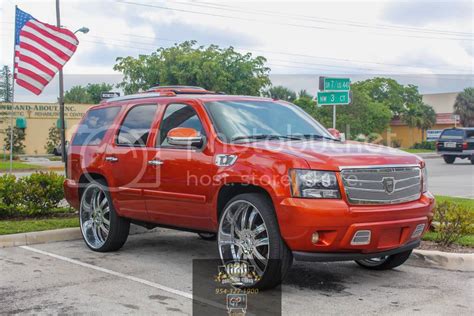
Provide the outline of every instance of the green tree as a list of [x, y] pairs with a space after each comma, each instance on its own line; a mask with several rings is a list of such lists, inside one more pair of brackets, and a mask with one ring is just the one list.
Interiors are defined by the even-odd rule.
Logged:
[[421, 95], [419, 94], [417, 86], [411, 85], [403, 86], [393, 79], [376, 77], [377, 78], [370, 79], [352, 84], [352, 87], [359, 87], [363, 89], [372, 100], [383, 103], [390, 108], [394, 117], [401, 117], [404, 111], [412, 104], [420, 104], [422, 99]]
[[298, 94], [298, 98], [302, 98], [304, 97], [309, 98], [313, 98], [313, 96], [306, 91], [308, 90], [303, 89], [301, 90], [300, 90]]
[[113, 85], [104, 83], [98, 84], [90, 84], [90, 83], [86, 86], [74, 86], [69, 90], [65, 92], [64, 100], [66, 104], [67, 103], [94, 104], [100, 103], [101, 99], [101, 93], [110, 91], [113, 89]]
[[[390, 109], [385, 103], [375, 101], [369, 95], [365, 88], [357, 85], [352, 87], [353, 95], [353, 99], [351, 104], [347, 106], [345, 105], [337, 106], [337, 113], [336, 128], [343, 132], [349, 132], [353, 135], [363, 134], [367, 135], [374, 132], [379, 133], [383, 132], [387, 127], [392, 117]], [[301, 96], [293, 102], [312, 116], [327, 128], [332, 127], [332, 119], [333, 107], [324, 105], [318, 108], [316, 101], [309, 95], [300, 92]], [[352, 135], [346, 135], [347, 138]]]
[[460, 115], [460, 122], [463, 126], [468, 127], [474, 127], [474, 86], [469, 88], [465, 88], [463, 92], [459, 93], [455, 100], [454, 109], [454, 113]]
[[61, 141], [60, 129], [54, 124], [49, 129], [47, 143], [46, 141], [45, 149], [48, 154], [53, 154], [54, 150]]
[[297, 96], [295, 92], [283, 86], [274, 86], [263, 92], [263, 95], [270, 98], [288, 101], [289, 102], [293, 102], [296, 100]]
[[[20, 128], [14, 127], [13, 132], [13, 153], [16, 154], [23, 154], [24, 152], [25, 145], [23, 143], [25, 139], [25, 130]], [[11, 145], [10, 139], [10, 135], [11, 127], [8, 127], [6, 130], [4, 140], [5, 146], [8, 151], [10, 151]]]
[[187, 41], [167, 48], [161, 47], [150, 55], [141, 55], [136, 58], [130, 56], [117, 58], [114, 70], [122, 72], [125, 80], [117, 86], [122, 88], [126, 94], [136, 93], [140, 90], [145, 90], [155, 85], [183, 85], [200, 86], [211, 91], [225, 92], [230, 94], [259, 95], [262, 89], [271, 84], [268, 76], [270, 69], [264, 66], [266, 60], [263, 56], [252, 57], [251, 53], [242, 54], [235, 51], [233, 47], [221, 48], [215, 44], [207, 47], [196, 45], [196, 41]]
[[0, 102], [11, 102], [13, 98], [13, 79], [12, 74], [8, 66], [4, 66], [0, 71]]

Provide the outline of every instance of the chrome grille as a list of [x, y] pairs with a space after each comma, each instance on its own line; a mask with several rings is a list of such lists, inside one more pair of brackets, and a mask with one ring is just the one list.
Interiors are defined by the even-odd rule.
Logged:
[[419, 166], [411, 166], [406, 166], [354, 167], [341, 168], [341, 174], [344, 186], [348, 199], [351, 204], [394, 204], [412, 201], [420, 198], [421, 194], [421, 170]]

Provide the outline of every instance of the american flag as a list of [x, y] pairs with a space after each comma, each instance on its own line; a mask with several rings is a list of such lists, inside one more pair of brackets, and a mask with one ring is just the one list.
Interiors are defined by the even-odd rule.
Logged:
[[14, 74], [17, 84], [34, 93], [38, 96], [47, 84], [52, 80], [55, 75], [73, 55], [79, 43], [77, 38], [71, 31], [41, 22], [37, 20], [29, 14], [17, 8], [16, 13], [15, 38], [15, 51]]

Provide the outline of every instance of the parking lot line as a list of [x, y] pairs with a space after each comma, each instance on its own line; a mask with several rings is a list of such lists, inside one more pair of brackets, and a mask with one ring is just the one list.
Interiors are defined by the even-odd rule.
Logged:
[[178, 290], [153, 282], [111, 270], [69, 258], [41, 250], [27, 246], [20, 246], [20, 248], [47, 256], [77, 265], [98, 271], [112, 275], [132, 281], [146, 285], [157, 289], [183, 297], [187, 299], [193, 299], [193, 294]]

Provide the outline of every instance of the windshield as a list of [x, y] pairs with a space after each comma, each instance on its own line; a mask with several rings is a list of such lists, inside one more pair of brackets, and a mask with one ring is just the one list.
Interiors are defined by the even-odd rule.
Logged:
[[329, 132], [310, 116], [295, 105], [281, 103], [269, 101], [226, 101], [206, 102], [205, 105], [210, 114], [220, 138], [227, 142], [240, 140], [275, 139], [293, 139], [310, 138], [314, 139], [321, 138], [334, 139]]

